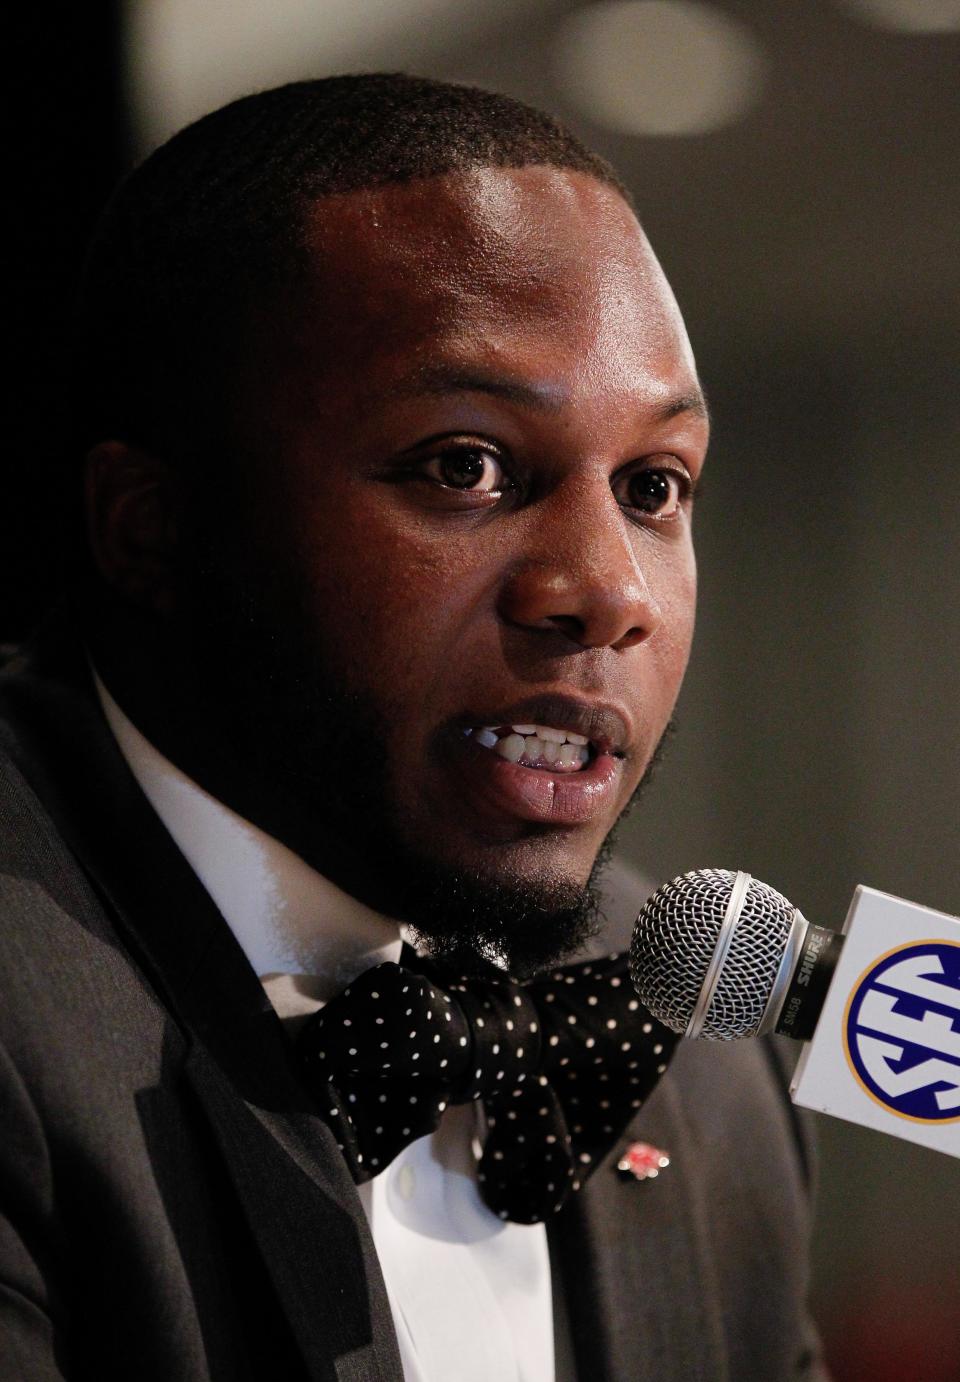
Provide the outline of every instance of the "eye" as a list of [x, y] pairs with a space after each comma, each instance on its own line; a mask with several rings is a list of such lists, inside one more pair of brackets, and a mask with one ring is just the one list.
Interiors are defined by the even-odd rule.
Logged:
[[625, 506], [662, 520], [673, 519], [680, 512], [682, 501], [691, 492], [691, 483], [686, 474], [672, 469], [660, 467], [634, 471], [623, 478], [615, 488], [618, 501]]
[[460, 445], [448, 447], [424, 462], [423, 472], [446, 487], [457, 490], [488, 494], [499, 494], [509, 485], [500, 460], [489, 448], [478, 445]]

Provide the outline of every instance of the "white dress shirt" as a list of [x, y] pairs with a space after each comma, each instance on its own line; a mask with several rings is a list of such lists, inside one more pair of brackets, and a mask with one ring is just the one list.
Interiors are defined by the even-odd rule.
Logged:
[[[555, 1382], [550, 1268], [545, 1227], [504, 1223], [485, 1206], [478, 1193], [475, 1106], [449, 1106], [436, 1133], [413, 1142], [389, 1167], [359, 1189], [384, 1276], [399, 1342], [406, 1382]], [[281, 844], [210, 796], [148, 743], [97, 679], [103, 710], [126, 760], [147, 798], [236, 936], [280, 1018], [289, 1024], [304, 1020], [369, 967], [400, 957], [401, 926], [349, 896]]]

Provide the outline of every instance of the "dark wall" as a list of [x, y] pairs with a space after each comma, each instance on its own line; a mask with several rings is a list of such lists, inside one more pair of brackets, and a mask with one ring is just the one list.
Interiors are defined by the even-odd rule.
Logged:
[[63, 6], [52, 12], [41, 6], [19, 6], [8, 62], [17, 69], [22, 116], [8, 126], [15, 171], [15, 189], [9, 214], [14, 243], [9, 287], [12, 306], [7, 367], [12, 428], [8, 433], [0, 518], [0, 642], [18, 639], [28, 630], [58, 588], [75, 509], [69, 430], [69, 311], [85, 242], [101, 207], [127, 160], [126, 116], [121, 98], [119, 6], [91, 0], [83, 5]]

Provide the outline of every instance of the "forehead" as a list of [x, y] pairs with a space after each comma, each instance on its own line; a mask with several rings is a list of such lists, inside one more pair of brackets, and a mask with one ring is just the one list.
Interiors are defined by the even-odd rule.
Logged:
[[310, 207], [305, 223], [308, 262], [306, 313], [299, 314], [308, 341], [319, 332], [342, 364], [390, 370], [439, 353], [465, 353], [507, 367], [527, 361], [589, 376], [621, 374], [624, 387], [633, 387], [632, 375], [669, 372], [671, 388], [695, 378], [691, 352], [675, 300], [634, 214], [616, 190], [583, 173], [533, 165], [518, 169], [486, 168], [326, 198]]

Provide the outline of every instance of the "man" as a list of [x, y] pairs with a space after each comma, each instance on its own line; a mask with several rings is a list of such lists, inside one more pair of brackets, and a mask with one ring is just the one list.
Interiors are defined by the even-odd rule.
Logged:
[[[705, 407], [678, 308], [613, 173], [551, 120], [501, 97], [404, 77], [368, 76], [297, 85], [237, 102], [178, 135], [122, 187], [91, 253], [81, 316], [89, 569], [79, 584], [79, 631], [61, 614], [5, 676], [4, 1052], [3, 1239], [5, 1375], [30, 1378], [685, 1379], [808, 1377], [816, 1367], [804, 1314], [805, 1165], [797, 1128], [761, 1050], [681, 1053], [634, 1127], [627, 1121], [666, 1069], [673, 1038], [636, 1009], [617, 961], [519, 985], [574, 953], [592, 930], [596, 861], [664, 735], [688, 657], [696, 592], [690, 511], [708, 440]], [[644, 1135], [674, 1162], [646, 1185], [615, 1169], [626, 1145]], [[421, 954], [401, 952], [401, 924]]]

